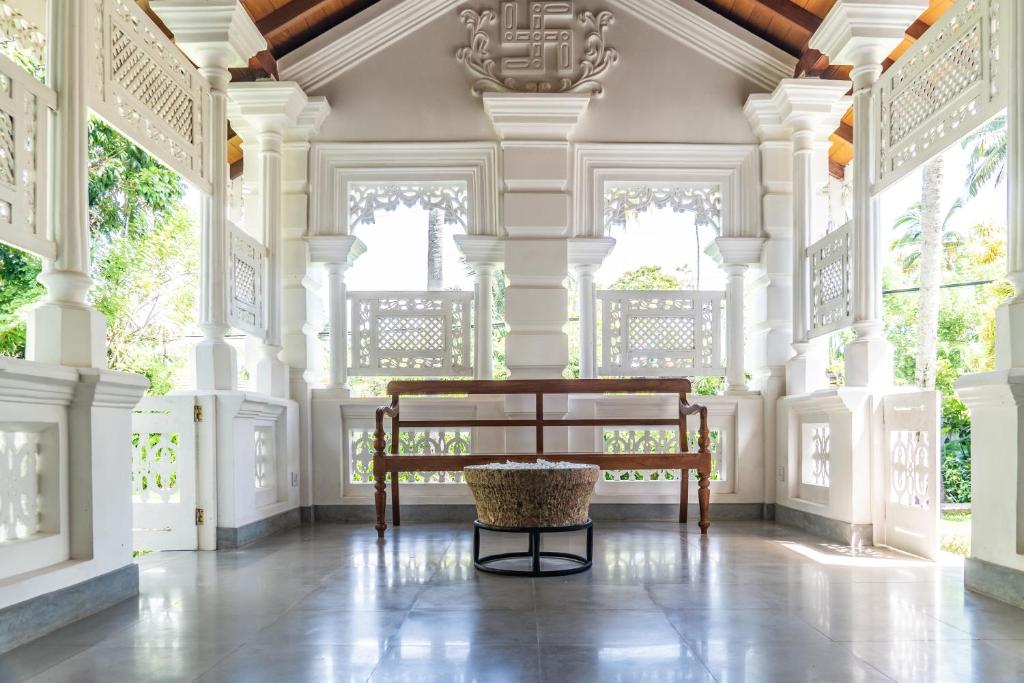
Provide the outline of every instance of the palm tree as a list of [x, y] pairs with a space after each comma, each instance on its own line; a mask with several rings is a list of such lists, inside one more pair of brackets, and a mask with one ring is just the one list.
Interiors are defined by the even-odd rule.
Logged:
[[976, 196], [982, 187], [992, 181], [997, 185], [1005, 180], [1008, 144], [1007, 131], [1007, 117], [1005, 113], [997, 116], [963, 139], [962, 144], [963, 149], [971, 148], [971, 157], [966, 189], [971, 197]]
[[429, 210], [428, 231], [427, 270], [428, 291], [439, 291], [443, 289], [443, 267], [442, 234], [442, 212], [438, 209]]
[[942, 218], [941, 205], [944, 174], [944, 160], [941, 155], [924, 165], [921, 200], [896, 221], [895, 228], [904, 232], [893, 244], [893, 248], [904, 252], [903, 267], [906, 272], [918, 269], [920, 282], [920, 308], [917, 333], [918, 356], [915, 371], [916, 384], [923, 389], [934, 389], [937, 369], [937, 338], [944, 256], [947, 269], [962, 239], [950, 226], [951, 218], [964, 204], [958, 199]]

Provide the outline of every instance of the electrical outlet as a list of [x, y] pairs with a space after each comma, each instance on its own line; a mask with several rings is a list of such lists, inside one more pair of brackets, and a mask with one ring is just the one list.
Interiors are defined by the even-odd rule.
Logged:
[[293, 487], [297, 487], [299, 483], [299, 476], [297, 472], [292, 472], [291, 475], [291, 486]]
[[778, 482], [785, 482], [785, 465], [781, 465], [777, 467], [777, 478]]

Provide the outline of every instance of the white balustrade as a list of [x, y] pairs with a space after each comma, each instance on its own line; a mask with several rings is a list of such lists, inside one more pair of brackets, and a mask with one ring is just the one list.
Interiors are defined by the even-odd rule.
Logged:
[[267, 249], [243, 230], [229, 222], [228, 226], [229, 248], [229, 299], [228, 318], [232, 327], [246, 332], [262, 340], [267, 337], [267, 323], [265, 294], [267, 283]]
[[471, 352], [471, 312], [474, 293], [457, 291], [408, 291], [404, 292], [350, 292], [348, 296], [351, 303], [351, 333], [350, 374], [365, 376], [473, 376], [473, 356]]
[[605, 376], [722, 376], [725, 372], [722, 361], [722, 311], [726, 293], [718, 291], [631, 291], [607, 290], [598, 293], [602, 314], [601, 366], [598, 374]]
[[815, 338], [849, 326], [853, 321], [853, 274], [850, 224], [846, 224], [826, 235], [806, 249], [807, 268], [810, 276], [810, 319], [808, 338]]
[[828, 503], [828, 489], [831, 485], [830, 465], [831, 447], [831, 424], [825, 420], [810, 420], [800, 423], [799, 460], [798, 469], [800, 498], [821, 503]]

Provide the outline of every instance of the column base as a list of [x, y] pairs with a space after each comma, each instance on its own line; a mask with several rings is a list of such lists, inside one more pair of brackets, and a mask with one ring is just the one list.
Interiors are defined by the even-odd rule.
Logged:
[[256, 365], [256, 386], [258, 392], [277, 398], [289, 398], [289, 367], [277, 357], [282, 347], [266, 345], [262, 348], [263, 356]]
[[878, 338], [857, 339], [844, 346], [845, 368], [845, 385], [852, 387], [868, 387], [874, 389], [884, 389], [893, 386], [893, 347], [885, 338]]
[[102, 314], [88, 305], [62, 302], [45, 302], [29, 310], [27, 317], [27, 336], [26, 353], [28, 360], [55, 365], [84, 368], [106, 368], [106, 320]]
[[817, 344], [806, 342], [793, 344], [797, 354], [786, 363], [786, 390], [788, 395], [796, 395], [810, 393], [828, 387], [825, 372], [826, 365], [824, 354]]
[[195, 371], [196, 388], [202, 390], [237, 390], [237, 355], [235, 349], [229, 344], [222, 340], [204, 339], [193, 348], [193, 355]]
[[1024, 300], [1011, 300], [1000, 305], [996, 311], [996, 350], [995, 367], [999, 369], [1018, 368], [1024, 368]]

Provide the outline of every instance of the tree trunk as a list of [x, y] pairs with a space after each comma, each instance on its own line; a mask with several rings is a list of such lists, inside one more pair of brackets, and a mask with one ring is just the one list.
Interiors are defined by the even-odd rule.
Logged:
[[442, 215], [440, 210], [433, 209], [429, 212], [428, 235], [427, 267], [428, 291], [434, 291], [443, 290], [442, 231]]
[[924, 389], [934, 389], [936, 379], [938, 322], [940, 304], [942, 275], [942, 241], [943, 219], [941, 206], [944, 172], [944, 160], [940, 155], [925, 166], [923, 172], [921, 211], [920, 304], [917, 335], [918, 349], [915, 377], [917, 385]]

